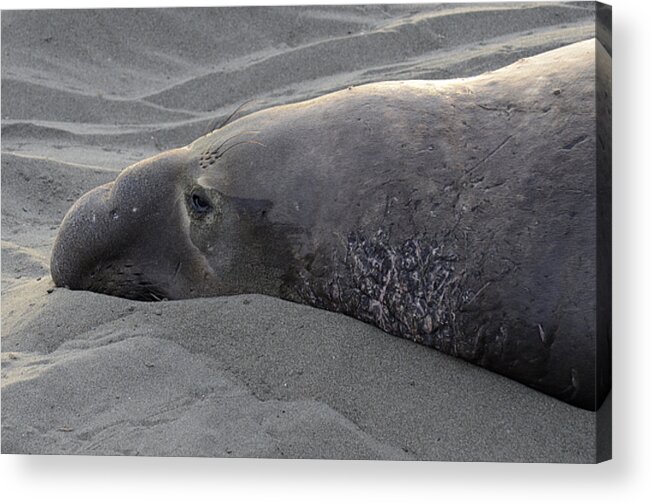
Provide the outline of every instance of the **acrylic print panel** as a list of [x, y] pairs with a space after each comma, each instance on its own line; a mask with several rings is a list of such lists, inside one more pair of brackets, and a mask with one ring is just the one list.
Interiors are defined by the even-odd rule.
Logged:
[[610, 458], [610, 8], [599, 3], [444, 4], [121, 10], [4, 11], [2, 15], [2, 453], [594, 463]]

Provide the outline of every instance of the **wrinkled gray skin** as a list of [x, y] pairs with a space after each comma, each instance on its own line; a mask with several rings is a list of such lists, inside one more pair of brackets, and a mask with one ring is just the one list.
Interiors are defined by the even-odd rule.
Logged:
[[[597, 326], [597, 243], [596, 154], [605, 155], [609, 141], [596, 145], [595, 104], [595, 40], [540, 55], [477, 78], [451, 81], [388, 82], [350, 88], [306, 102], [268, 109], [243, 117], [186, 146], [143, 161], [123, 171], [115, 181], [91, 191], [76, 202], [63, 221], [52, 255], [51, 273], [57, 285], [143, 300], [175, 299], [259, 292], [340, 312], [375, 325], [392, 334], [412, 339], [498, 372], [578, 406], [595, 410], [610, 388], [610, 367], [596, 369], [596, 347], [609, 354], [609, 332]], [[601, 75], [601, 88], [610, 86], [610, 74]], [[599, 58], [610, 58], [597, 43]]]

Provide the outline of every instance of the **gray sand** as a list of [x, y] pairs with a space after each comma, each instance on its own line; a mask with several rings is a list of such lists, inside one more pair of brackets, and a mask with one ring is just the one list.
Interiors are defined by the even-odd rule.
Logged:
[[391, 79], [436, 79], [475, 75], [560, 46], [594, 37], [594, 5], [469, 4], [446, 6], [358, 6], [258, 9], [2, 12], [2, 452], [194, 456], [595, 462], [597, 415], [568, 405], [495, 374], [387, 334], [350, 318], [262, 296], [243, 296], [158, 303], [145, 303], [53, 288], [49, 273], [49, 254], [59, 222], [74, 199], [92, 187], [113, 179], [121, 169], [144, 157], [190, 142], [250, 98], [244, 114], [267, 106], [301, 100], [353, 84]]

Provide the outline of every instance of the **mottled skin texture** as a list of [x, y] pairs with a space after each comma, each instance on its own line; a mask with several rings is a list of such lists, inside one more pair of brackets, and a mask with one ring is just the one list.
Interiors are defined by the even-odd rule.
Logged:
[[[375, 325], [392, 334], [412, 339], [508, 376], [575, 405], [595, 410], [610, 389], [610, 370], [595, 367], [596, 346], [609, 353], [610, 335], [597, 328], [597, 226], [596, 157], [609, 149], [609, 141], [597, 146], [595, 115], [595, 40], [543, 54], [473, 79], [377, 83], [351, 88], [305, 102], [268, 109], [240, 118], [189, 145], [141, 162], [123, 171], [116, 180], [83, 196], [66, 215], [52, 254], [52, 275], [57, 285], [146, 300], [169, 299], [247, 293], [262, 293], [344, 313]], [[597, 43], [599, 58], [610, 58]]]

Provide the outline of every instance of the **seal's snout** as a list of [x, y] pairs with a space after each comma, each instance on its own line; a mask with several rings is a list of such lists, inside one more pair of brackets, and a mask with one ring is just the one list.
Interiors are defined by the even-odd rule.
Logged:
[[78, 290], [87, 290], [139, 300], [159, 300], [163, 298], [173, 298], [185, 279], [183, 273], [191, 272], [185, 264], [191, 261], [190, 256], [195, 248], [187, 244], [184, 208], [185, 209], [184, 188], [180, 186], [178, 174], [187, 164], [185, 151], [180, 149], [149, 158], [124, 169], [114, 181], [91, 190], [76, 201], [64, 218], [55, 241], [51, 257], [51, 274], [56, 286]]
[[96, 188], [85, 194], [73, 205], [64, 218], [54, 244], [51, 259], [51, 274], [56, 285], [73, 289], [83, 289], [88, 287], [87, 280], [89, 272], [100, 257], [105, 254], [106, 231], [111, 217], [111, 211], [107, 206], [113, 184], [112, 182]]

